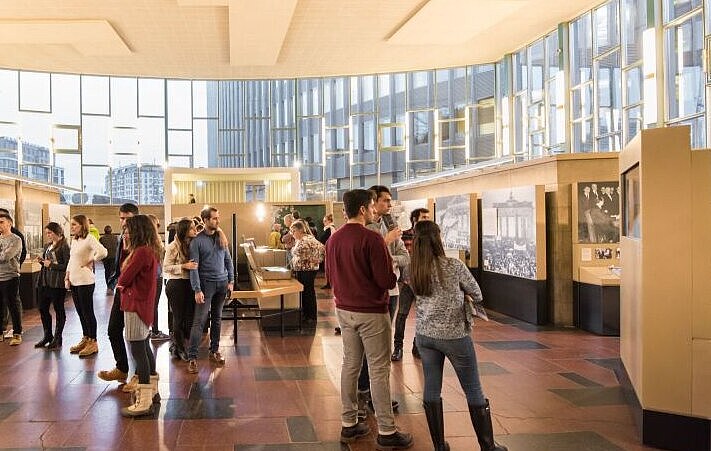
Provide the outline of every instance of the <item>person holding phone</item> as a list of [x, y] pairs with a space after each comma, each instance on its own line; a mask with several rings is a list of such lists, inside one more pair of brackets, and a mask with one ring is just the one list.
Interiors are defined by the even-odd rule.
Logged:
[[[37, 288], [39, 303], [38, 307], [44, 332], [43, 338], [33, 346], [36, 348], [44, 348], [54, 350], [61, 348], [63, 331], [66, 319], [64, 304], [66, 292], [64, 282], [67, 267], [70, 256], [70, 250], [64, 235], [62, 227], [56, 222], [50, 222], [45, 227], [45, 233], [49, 242], [45, 247], [41, 255], [36, 258], [41, 267]], [[56, 319], [56, 328], [53, 335], [52, 328], [52, 317], [49, 310], [50, 304], [54, 308]]]

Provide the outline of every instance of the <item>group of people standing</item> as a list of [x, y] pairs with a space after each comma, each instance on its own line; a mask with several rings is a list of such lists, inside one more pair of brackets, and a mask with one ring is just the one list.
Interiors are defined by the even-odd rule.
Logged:
[[[44, 334], [34, 347], [50, 350], [60, 350], [66, 317], [64, 306], [67, 289], [71, 293], [82, 328], [82, 339], [70, 348], [70, 353], [86, 358], [98, 353], [97, 324], [93, 303], [95, 283], [95, 263], [103, 260], [107, 284], [107, 295], [114, 294], [107, 332], [116, 363], [113, 369], [98, 372], [99, 379], [120, 382], [123, 391], [135, 394], [133, 402], [120, 412], [127, 417], [152, 413], [152, 403], [159, 400], [157, 372], [150, 339], [170, 338], [158, 329], [158, 303], [163, 284], [163, 274], [167, 280], [166, 292], [170, 305], [171, 350], [174, 357], [188, 362], [187, 372], [198, 373], [197, 355], [207, 317], [211, 314], [209, 361], [221, 366], [226, 362], [219, 350], [219, 341], [222, 306], [233, 288], [234, 269], [226, 237], [219, 227], [219, 211], [211, 206], [202, 211], [199, 225], [192, 219], [181, 220], [177, 225], [176, 239], [165, 250], [160, 238], [158, 219], [152, 215], [141, 215], [136, 205], [128, 203], [118, 208], [122, 231], [118, 238], [112, 236], [110, 227], [105, 228], [105, 235], [97, 239], [86, 215], [74, 215], [70, 222], [70, 240], [65, 236], [63, 228], [54, 221], [45, 226], [46, 245], [36, 260], [41, 266], [37, 285], [38, 303]], [[0, 211], [0, 312], [8, 309], [12, 318], [13, 337], [10, 344], [19, 345], [22, 341], [22, 314], [18, 295], [19, 271], [25, 250], [24, 239], [13, 227], [14, 221], [7, 211]], [[126, 343], [134, 360], [135, 374], [127, 384], [129, 366]], [[56, 320], [54, 329], [50, 306], [54, 309]]]
[[[506, 451], [505, 447], [494, 442], [490, 408], [481, 386], [471, 334], [471, 318], [465, 305], [465, 293], [477, 301], [483, 299], [478, 284], [462, 261], [445, 256], [439, 227], [419, 210], [408, 240], [412, 240], [411, 253], [406, 249], [399, 227], [388, 228], [382, 218], [389, 213], [391, 196], [386, 186], [375, 186], [368, 190], [350, 190], [342, 197], [347, 222], [332, 235], [326, 246], [326, 274], [333, 288], [336, 311], [341, 330], [344, 352], [341, 374], [342, 427], [340, 441], [349, 444], [371, 432], [358, 413], [364, 389], [368, 390], [377, 419], [378, 431], [376, 442], [379, 449], [405, 449], [413, 446], [412, 434], [398, 431], [394, 420], [389, 378], [391, 360], [402, 359], [402, 338], [391, 356], [390, 351], [391, 326], [398, 296], [391, 291], [397, 287], [398, 272], [407, 269], [404, 286], [412, 292], [401, 298], [400, 308], [404, 317], [414, 297], [416, 304], [416, 348], [421, 356], [425, 381], [423, 400], [429, 430], [435, 450], [450, 450], [444, 438], [444, 421], [441, 394], [443, 366], [445, 357], [452, 363], [465, 393], [471, 418], [481, 449], [487, 451]], [[364, 373], [369, 374], [367, 387], [363, 386]], [[399, 318], [400, 327], [404, 329], [404, 318]]]

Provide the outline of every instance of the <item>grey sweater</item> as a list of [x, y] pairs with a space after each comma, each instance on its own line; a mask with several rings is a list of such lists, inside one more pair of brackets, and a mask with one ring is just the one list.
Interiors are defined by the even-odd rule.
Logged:
[[0, 281], [5, 281], [10, 280], [19, 276], [20, 265], [19, 261], [22, 250], [22, 240], [16, 235], [11, 233], [10, 235], [4, 236], [0, 235]]
[[432, 296], [416, 296], [416, 333], [428, 337], [438, 339], [455, 339], [462, 338], [470, 334], [470, 329], [465, 322], [464, 297], [465, 293], [471, 296], [475, 302], [482, 301], [481, 291], [476, 281], [464, 263], [457, 259], [444, 257], [439, 260], [442, 267], [443, 281], [438, 280], [436, 268], [432, 268]]
[[233, 263], [228, 249], [221, 246], [218, 234], [207, 235], [205, 232], [201, 232], [190, 242], [190, 259], [198, 263], [198, 270], [190, 270], [190, 280], [193, 291], [198, 292], [202, 292], [201, 281], [223, 282], [232, 283], [234, 279]]

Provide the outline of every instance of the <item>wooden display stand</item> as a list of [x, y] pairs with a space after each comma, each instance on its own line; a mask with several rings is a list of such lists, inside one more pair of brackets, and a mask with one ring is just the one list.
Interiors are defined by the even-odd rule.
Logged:
[[711, 217], [711, 150], [690, 150], [690, 130], [687, 125], [641, 131], [621, 152], [619, 158], [619, 172], [622, 177], [623, 193], [621, 252], [621, 305], [620, 354], [640, 407], [641, 431], [643, 444], [664, 449], [706, 451], [711, 450], [711, 276], [711, 235], [708, 230]]

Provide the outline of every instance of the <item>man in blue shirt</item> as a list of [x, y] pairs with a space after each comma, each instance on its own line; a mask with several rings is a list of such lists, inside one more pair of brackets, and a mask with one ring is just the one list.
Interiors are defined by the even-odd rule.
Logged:
[[195, 293], [195, 309], [188, 350], [188, 373], [198, 373], [197, 357], [198, 349], [202, 336], [202, 332], [209, 311], [211, 316], [210, 335], [210, 345], [209, 360], [219, 365], [223, 365], [226, 361], [219, 351], [219, 345], [222, 310], [227, 294], [232, 292], [234, 276], [233, 265], [225, 235], [219, 228], [219, 211], [213, 207], [207, 207], [201, 211], [201, 216], [205, 229], [190, 242], [190, 259], [198, 264], [198, 268], [190, 271], [190, 279], [192, 288]]

